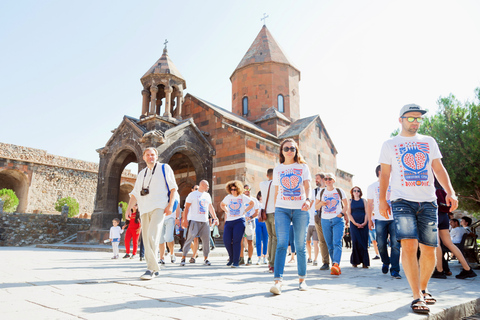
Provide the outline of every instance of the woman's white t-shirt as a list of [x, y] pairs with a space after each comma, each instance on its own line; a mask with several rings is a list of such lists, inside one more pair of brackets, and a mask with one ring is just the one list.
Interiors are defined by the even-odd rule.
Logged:
[[334, 187], [333, 190], [330, 191], [325, 188], [320, 200], [321, 191], [317, 193], [317, 198], [318, 200], [326, 202], [326, 205], [322, 207], [322, 211], [321, 218], [324, 219], [331, 219], [335, 217], [342, 212], [342, 200], [347, 198], [345, 192], [341, 189], [339, 189], [341, 193], [341, 198], [337, 191], [337, 188]]
[[274, 168], [273, 177], [273, 186], [278, 186], [278, 192], [276, 202], [276, 207], [280, 207], [290, 209], [301, 209], [307, 197], [305, 196], [304, 181], [311, 181], [311, 175], [308, 166], [305, 164], [294, 163], [289, 165], [281, 164]]
[[245, 213], [245, 208], [252, 200], [247, 196], [243, 194], [235, 197], [229, 193], [222, 201], [226, 206], [227, 211], [225, 213], [227, 218], [226, 221], [233, 221], [244, 217]]

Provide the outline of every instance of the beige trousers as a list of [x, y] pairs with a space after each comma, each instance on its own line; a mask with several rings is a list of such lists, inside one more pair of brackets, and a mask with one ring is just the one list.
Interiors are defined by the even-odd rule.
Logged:
[[322, 263], [325, 264], [329, 264], [329, 253], [328, 248], [326, 242], [324, 238], [323, 232], [321, 224], [321, 219], [316, 219], [315, 224], [316, 229], [319, 242], [320, 250], [322, 258]]
[[161, 228], [163, 224], [164, 214], [164, 209], [159, 208], [149, 212], [141, 214], [141, 224], [142, 234], [145, 252], [145, 258], [147, 265], [147, 269], [155, 272], [160, 270], [158, 263], [158, 253], [160, 240]]
[[269, 236], [268, 245], [268, 255], [269, 265], [270, 267], [274, 267], [275, 258], [277, 245], [277, 240], [275, 228], [275, 217], [273, 213], [268, 213], [267, 216], [266, 224], [267, 232]]

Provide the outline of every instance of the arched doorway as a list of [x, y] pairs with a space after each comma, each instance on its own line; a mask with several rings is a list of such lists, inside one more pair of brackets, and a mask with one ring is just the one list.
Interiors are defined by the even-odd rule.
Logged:
[[24, 213], [27, 208], [28, 200], [28, 180], [26, 174], [20, 171], [16, 170], [7, 170], [9, 169], [0, 171], [0, 189], [6, 188], [14, 191], [19, 200], [19, 203], [16, 212], [20, 213]]
[[180, 203], [183, 209], [184, 202], [186, 198], [191, 191], [191, 188], [196, 184], [198, 184], [197, 177], [198, 176], [193, 163], [189, 157], [183, 153], [179, 152], [173, 155], [168, 162], [174, 172], [176, 181], [178, 186], [178, 190], [180, 197]]

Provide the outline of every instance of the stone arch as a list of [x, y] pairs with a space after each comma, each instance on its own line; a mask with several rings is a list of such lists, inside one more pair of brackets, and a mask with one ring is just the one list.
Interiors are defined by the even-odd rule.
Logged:
[[123, 171], [128, 164], [133, 162], [138, 164], [142, 159], [140, 147], [136, 148], [130, 145], [126, 145], [113, 152], [111, 159], [107, 167], [106, 174], [107, 183], [106, 206], [106, 210], [110, 212], [117, 212], [118, 203], [121, 191], [121, 176]]
[[128, 203], [130, 198], [129, 193], [133, 190], [134, 186], [133, 184], [128, 182], [120, 183], [118, 200], [119, 202], [122, 201]]
[[18, 170], [5, 169], [0, 171], [0, 189], [7, 188], [13, 190], [17, 196], [19, 200], [19, 204], [15, 212], [24, 213], [27, 208], [28, 202], [28, 191], [29, 187], [28, 178], [26, 174]]

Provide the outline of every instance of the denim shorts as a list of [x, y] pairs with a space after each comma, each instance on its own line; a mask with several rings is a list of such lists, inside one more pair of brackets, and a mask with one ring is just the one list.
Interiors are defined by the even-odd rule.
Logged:
[[396, 225], [396, 231], [397, 241], [408, 239], [417, 239], [419, 243], [429, 246], [436, 247], [437, 245], [437, 211], [438, 207], [436, 201], [430, 202], [414, 202], [401, 199], [397, 199], [391, 202], [393, 215]]

